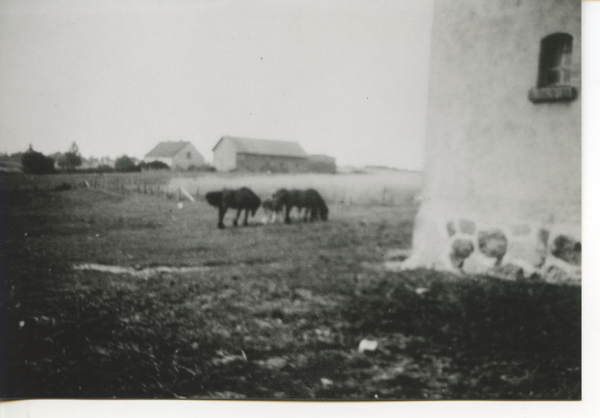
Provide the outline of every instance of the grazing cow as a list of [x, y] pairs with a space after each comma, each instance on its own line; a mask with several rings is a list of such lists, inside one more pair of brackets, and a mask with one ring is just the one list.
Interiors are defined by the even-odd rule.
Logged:
[[245, 187], [238, 189], [225, 189], [222, 191], [217, 191], [209, 192], [204, 196], [209, 204], [219, 209], [219, 215], [218, 228], [222, 229], [224, 226], [223, 220], [228, 208], [237, 209], [237, 214], [233, 222], [233, 226], [237, 226], [239, 217], [242, 211], [245, 210], [245, 214], [243, 226], [248, 226], [248, 215], [250, 211], [254, 217], [257, 209], [261, 206], [261, 200], [253, 191]]
[[[292, 207], [297, 207], [300, 217], [304, 208], [304, 222], [318, 220], [319, 218], [325, 222], [328, 218], [328, 214], [329, 210], [324, 200], [318, 192], [314, 189], [300, 190], [294, 189], [290, 190], [284, 189], [279, 189], [272, 196], [274, 202], [281, 207], [285, 206], [285, 223], [291, 223], [290, 214]], [[310, 220], [308, 216], [310, 212]]]
[[279, 203], [271, 199], [267, 199], [263, 201], [262, 205], [265, 215], [263, 219], [263, 223], [269, 223], [273, 224], [276, 220], [278, 215], [282, 212], [283, 206]]

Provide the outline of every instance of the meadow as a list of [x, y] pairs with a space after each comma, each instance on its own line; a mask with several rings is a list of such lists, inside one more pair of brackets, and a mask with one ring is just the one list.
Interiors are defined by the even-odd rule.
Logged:
[[[323, 399], [393, 399], [404, 400], [459, 399], [581, 399], [581, 287], [549, 284], [533, 280], [512, 282], [481, 276], [460, 276], [425, 270], [390, 273], [378, 267], [391, 250], [409, 250], [421, 181], [410, 173], [381, 172], [340, 175], [239, 175], [142, 173], [105, 175], [9, 176], [0, 177], [0, 222], [1, 323], [2, 329], [0, 398]], [[243, 183], [265, 198], [275, 187], [317, 187], [331, 206], [329, 222], [262, 225], [259, 213], [246, 228], [231, 228], [232, 213], [227, 214], [225, 230], [216, 229], [217, 212], [201, 198], [177, 208], [177, 187], [184, 187], [194, 196], [225, 186], [237, 187]], [[92, 269], [93, 265], [120, 267], [115, 272]], [[358, 350], [366, 340], [375, 349]]]

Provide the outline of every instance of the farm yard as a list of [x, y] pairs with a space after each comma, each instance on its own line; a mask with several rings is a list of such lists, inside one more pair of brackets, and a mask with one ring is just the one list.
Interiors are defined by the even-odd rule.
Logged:
[[[413, 224], [419, 203], [420, 179], [418, 173], [392, 172], [333, 175], [240, 175], [149, 173], [96, 175], [0, 176], [0, 253], [2, 342], [0, 396], [10, 398], [310, 399], [362, 400], [503, 399], [581, 399], [581, 287], [532, 281], [507, 281], [481, 276], [459, 276], [427, 270], [387, 272], [379, 267], [390, 252], [410, 249]], [[330, 206], [329, 222], [262, 225], [260, 209], [248, 227], [231, 228], [232, 210], [227, 214], [223, 231], [217, 229], [217, 210], [206, 203], [202, 194], [225, 186], [248, 186], [264, 199], [278, 187], [316, 187]], [[177, 206], [179, 186], [200, 199]]]

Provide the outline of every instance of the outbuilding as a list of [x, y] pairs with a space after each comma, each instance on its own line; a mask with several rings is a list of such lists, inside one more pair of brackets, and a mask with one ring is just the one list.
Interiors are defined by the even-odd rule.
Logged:
[[223, 136], [213, 148], [214, 157], [213, 164], [217, 171], [265, 172], [306, 172], [308, 155], [297, 142], [278, 140], [255, 139]]
[[169, 166], [172, 169], [187, 170], [193, 167], [199, 167], [205, 165], [205, 159], [190, 142], [184, 141], [165, 141], [158, 144], [148, 153], [144, 157], [143, 161], [147, 163], [158, 161], [162, 162]]
[[307, 171], [315, 173], [328, 173], [332, 174], [336, 173], [337, 169], [336, 164], [336, 159], [330, 156], [318, 154], [319, 155], [309, 155], [307, 163]]

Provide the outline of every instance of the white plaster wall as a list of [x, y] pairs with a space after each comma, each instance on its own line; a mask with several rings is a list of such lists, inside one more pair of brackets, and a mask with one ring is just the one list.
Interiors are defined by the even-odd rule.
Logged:
[[[432, 43], [423, 202], [417, 221], [413, 242], [414, 256], [409, 264], [431, 266], [444, 244], [445, 232], [438, 229], [450, 219], [463, 217], [484, 224], [503, 225], [529, 223], [566, 231], [580, 238], [581, 205], [581, 3], [576, 0], [438, 0], [435, 4]], [[573, 50], [572, 85], [578, 90], [578, 97], [572, 102], [532, 103], [528, 98], [528, 91], [536, 85], [541, 39], [555, 32], [565, 32], [573, 35]]]
[[[177, 153], [173, 159], [173, 168], [187, 169], [190, 165], [198, 166], [203, 165], [205, 161], [203, 156], [190, 144], [188, 144]], [[189, 151], [191, 153], [191, 157], [189, 160], [186, 156]]]

